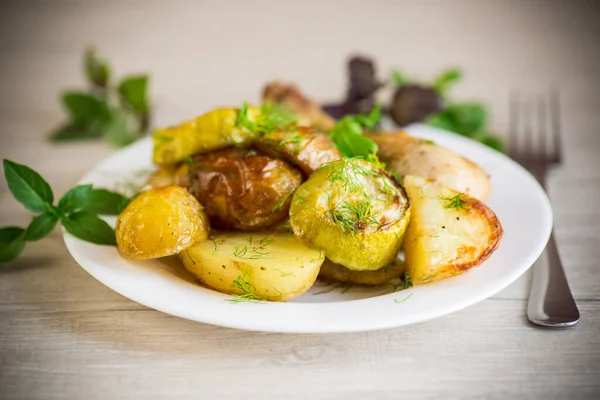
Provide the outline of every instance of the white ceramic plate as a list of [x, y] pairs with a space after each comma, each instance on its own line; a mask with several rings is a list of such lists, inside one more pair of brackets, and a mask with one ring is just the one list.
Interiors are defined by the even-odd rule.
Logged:
[[[298, 298], [286, 303], [231, 303], [230, 296], [199, 286], [189, 274], [174, 260], [133, 262], [122, 259], [114, 247], [93, 245], [65, 234], [64, 238], [68, 249], [76, 261], [95, 278], [123, 296], [154, 309], [177, 316], [205, 323], [247, 330], [308, 333], [364, 331], [402, 326], [430, 319], [454, 312], [485, 299], [509, 285], [528, 269], [541, 253], [550, 235], [552, 223], [552, 212], [547, 196], [537, 182], [525, 170], [505, 156], [463, 137], [422, 125], [415, 125], [407, 129], [413, 135], [433, 140], [440, 145], [445, 146], [481, 165], [491, 177], [493, 190], [488, 204], [497, 215], [505, 231], [500, 247], [487, 262], [463, 275], [442, 281], [393, 293], [386, 288], [352, 288], [327, 285], [317, 282], [311, 290]], [[82, 182], [119, 190], [133, 190], [130, 186], [143, 181], [151, 169], [151, 140], [146, 138], [108, 158], [83, 178]]]

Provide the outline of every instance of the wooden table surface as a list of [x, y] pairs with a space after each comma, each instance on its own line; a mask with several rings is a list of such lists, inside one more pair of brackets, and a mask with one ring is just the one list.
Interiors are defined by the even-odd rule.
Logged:
[[[0, 267], [0, 399], [115, 399], [119, 398], [262, 399], [329, 399], [470, 398], [588, 399], [600, 397], [600, 73], [598, 3], [575, 1], [388, 1], [218, 2], [90, 1], [1, 2], [0, 17], [0, 157], [28, 164], [43, 174], [59, 195], [74, 185], [82, 175], [114, 150], [102, 143], [50, 144], [45, 138], [64, 118], [57, 99], [62, 89], [83, 86], [79, 60], [86, 45], [94, 44], [111, 60], [117, 73], [150, 71], [157, 126], [167, 124], [201, 113], [216, 105], [230, 105], [257, 99], [262, 83], [273, 78], [295, 81], [317, 100], [339, 99], [345, 88], [344, 61], [351, 52], [363, 52], [377, 58], [381, 76], [398, 66], [412, 76], [428, 79], [446, 66], [459, 65], [466, 71], [466, 79], [456, 88], [455, 97], [485, 100], [492, 108], [494, 129], [506, 132], [509, 90], [516, 89], [532, 95], [557, 85], [563, 96], [564, 166], [552, 174], [549, 193], [554, 207], [557, 240], [570, 283], [581, 312], [581, 322], [574, 328], [559, 330], [541, 329], [528, 324], [525, 315], [530, 279], [529, 273], [492, 298], [459, 312], [424, 323], [391, 330], [355, 334], [295, 335], [244, 332], [191, 322], [157, 312], [125, 299], [92, 278], [70, 258], [57, 228], [49, 238], [28, 245], [20, 259]], [[26, 225], [31, 215], [15, 202], [2, 179], [0, 186], [0, 225]]]

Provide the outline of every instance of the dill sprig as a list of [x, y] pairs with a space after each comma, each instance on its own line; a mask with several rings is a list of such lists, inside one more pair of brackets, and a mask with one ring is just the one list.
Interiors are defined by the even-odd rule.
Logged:
[[294, 194], [294, 190], [292, 190], [278, 202], [275, 206], [272, 211], [274, 212], [278, 212], [281, 211], [283, 206], [288, 199], [288, 198]]
[[251, 121], [248, 116], [248, 104], [245, 100], [239, 111], [238, 117], [236, 122], [236, 126], [244, 128], [261, 136], [271, 132], [276, 129], [286, 130], [296, 123], [296, 116], [288, 110], [284, 105], [268, 102], [261, 106], [260, 113], [254, 121]]
[[451, 197], [440, 197], [440, 200], [443, 200], [445, 203], [443, 208], [460, 210], [461, 209], [465, 210], [469, 210], [470, 207], [468, 206], [469, 200], [464, 197], [464, 193], [460, 193], [456, 195]]
[[250, 247], [246, 246], [236, 246], [233, 253], [235, 257], [243, 259], [260, 259], [268, 257], [271, 253], [265, 248], [273, 241], [269, 237], [265, 237], [258, 242], [258, 244], [253, 245], [250, 241]]
[[219, 239], [221, 240], [213, 240], [214, 245], [214, 249], [212, 253], [212, 255], [216, 255], [214, 254], [219, 250], [219, 246], [226, 241], [223, 239]]
[[363, 159], [359, 157], [354, 158], [343, 158], [343, 159], [323, 164], [322, 168], [329, 168], [330, 172], [327, 178], [331, 186], [332, 185], [337, 184], [347, 191], [353, 191], [360, 188], [364, 192], [364, 186], [359, 178], [362, 177], [371, 177], [376, 176], [376, 172], [368, 166], [362, 164], [358, 161]]
[[346, 233], [350, 232], [355, 233], [360, 229], [372, 225], [379, 226], [382, 224], [373, 217], [372, 203], [366, 199], [357, 202], [353, 204], [347, 201], [343, 201], [331, 209], [326, 212], [335, 224], [339, 225], [343, 232]]
[[406, 273], [405, 272], [403, 279], [396, 284], [391, 284], [392, 288], [391, 292], [388, 293], [395, 293], [395, 292], [407, 289], [413, 286], [412, 280], [410, 276]]
[[232, 283], [232, 288], [243, 293], [241, 294], [232, 294], [234, 299], [227, 300], [234, 303], [247, 302], [254, 302], [266, 300], [264, 298], [257, 294], [257, 288], [251, 281], [250, 269], [246, 269], [243, 274], [237, 277]]

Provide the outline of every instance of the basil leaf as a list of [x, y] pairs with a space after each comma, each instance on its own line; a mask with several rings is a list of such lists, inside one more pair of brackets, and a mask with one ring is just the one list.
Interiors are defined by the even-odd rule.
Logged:
[[52, 213], [46, 213], [34, 217], [26, 230], [24, 240], [29, 241], [36, 241], [41, 239], [49, 235], [53, 230], [59, 218], [56, 214]]
[[147, 114], [148, 110], [147, 90], [149, 77], [146, 75], [138, 75], [132, 76], [123, 79], [119, 85], [118, 90], [124, 102], [132, 108], [137, 114], [142, 115]]
[[454, 131], [460, 134], [470, 137], [475, 137], [480, 130], [484, 128], [487, 120], [487, 113], [484, 105], [473, 103], [474, 104], [466, 103], [464, 104], [455, 104], [448, 107], [444, 112], [452, 119], [454, 126]]
[[392, 82], [397, 86], [399, 87], [402, 86], [407, 83], [407, 80], [406, 79], [399, 71], [395, 70], [396, 71], [392, 71], [391, 78]]
[[80, 185], [73, 188], [63, 195], [58, 204], [58, 209], [65, 213], [70, 213], [78, 210], [82, 208], [87, 201], [89, 195], [92, 189], [91, 183], [86, 185]]
[[87, 200], [82, 209], [83, 211], [87, 211], [95, 214], [108, 215], [118, 215], [123, 208], [128, 204], [129, 200], [126, 196], [104, 189], [93, 189], [89, 194]]
[[98, 87], [103, 88], [107, 87], [110, 76], [110, 69], [108, 64], [105, 60], [98, 57], [96, 52], [94, 48], [87, 48], [84, 59], [84, 68], [86, 76], [89, 82]]
[[425, 121], [428, 125], [432, 126], [452, 132], [456, 132], [454, 122], [451, 117], [447, 114], [443, 112], [435, 114], [428, 117]]
[[71, 122], [61, 127], [52, 133], [49, 140], [56, 141], [66, 141], [83, 139], [87, 139], [98, 138], [102, 136], [102, 131], [100, 128], [100, 124], [94, 123], [87, 125], [75, 122]]
[[341, 153], [350, 158], [359, 156], [367, 158], [371, 154], [376, 153], [378, 148], [375, 142], [363, 135], [362, 126], [355, 121], [344, 117], [333, 129], [329, 135]]
[[104, 138], [111, 144], [116, 147], [123, 147], [137, 140], [142, 134], [139, 128], [139, 122], [132, 118], [132, 116], [122, 109], [115, 108], [110, 111], [110, 117], [104, 131]]
[[504, 143], [500, 138], [493, 136], [486, 135], [481, 141], [482, 141], [482, 143], [500, 152], [505, 152]]
[[13, 162], [6, 159], [3, 162], [6, 181], [10, 190], [17, 201], [24, 205], [26, 209], [35, 212], [46, 212], [50, 207], [54, 199], [52, 191], [49, 185], [39, 174], [28, 167]]
[[70, 234], [82, 240], [101, 245], [116, 245], [116, 240], [115, 231], [104, 221], [94, 214], [86, 211], [82, 211], [61, 217], [62, 224]]
[[444, 71], [433, 81], [432, 87], [440, 94], [444, 94], [448, 89], [452, 85], [458, 82], [462, 77], [462, 71], [457, 68], [453, 68]]
[[24, 237], [25, 235], [25, 229], [18, 227], [5, 227], [0, 229], [0, 262], [8, 262], [18, 257], [22, 251], [25, 245]]
[[83, 92], [65, 92], [62, 96], [62, 102], [69, 113], [72, 121], [87, 125], [94, 123], [102, 122], [108, 120], [109, 114], [108, 103], [104, 100], [97, 97], [91, 94]]

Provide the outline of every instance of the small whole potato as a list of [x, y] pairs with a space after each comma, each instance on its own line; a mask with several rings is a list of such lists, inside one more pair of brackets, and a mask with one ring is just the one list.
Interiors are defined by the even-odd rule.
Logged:
[[197, 199], [184, 188], [176, 186], [164, 186], [150, 189], [137, 195], [119, 215], [116, 224], [116, 236], [118, 251], [124, 258], [139, 260], [152, 259], [177, 254], [189, 247], [207, 239], [210, 229], [208, 219]]
[[232, 229], [244, 231], [255, 231], [269, 227], [287, 218], [293, 192], [301, 185], [301, 173], [283, 160], [255, 154], [248, 150], [237, 148], [229, 148], [222, 150], [196, 156], [190, 169], [188, 189], [206, 208], [206, 212], [213, 226], [222, 229]]

